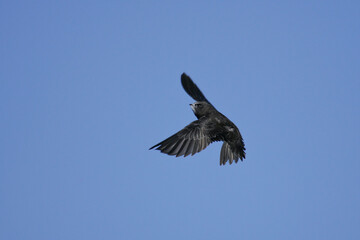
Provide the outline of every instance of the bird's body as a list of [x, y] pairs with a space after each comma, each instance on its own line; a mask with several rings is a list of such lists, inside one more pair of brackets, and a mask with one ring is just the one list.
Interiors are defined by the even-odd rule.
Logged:
[[192, 155], [206, 148], [211, 143], [217, 141], [224, 141], [220, 155], [220, 165], [224, 165], [229, 160], [230, 165], [234, 160], [237, 164], [239, 158], [241, 160], [245, 159], [245, 147], [242, 136], [235, 124], [231, 122], [228, 118], [216, 110], [214, 106], [207, 100], [200, 90], [184, 72], [181, 77], [181, 82], [186, 92], [197, 101], [193, 104], [190, 104], [193, 111], [198, 120], [191, 123], [177, 133], [152, 147], [150, 149], [157, 147], [156, 149], [169, 155], [184, 156]]

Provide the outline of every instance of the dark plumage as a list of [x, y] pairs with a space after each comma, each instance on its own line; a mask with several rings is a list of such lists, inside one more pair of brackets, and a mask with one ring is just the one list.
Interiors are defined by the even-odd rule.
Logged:
[[211, 143], [215, 141], [223, 141], [220, 156], [220, 165], [224, 165], [228, 160], [231, 165], [234, 160], [236, 164], [240, 158], [241, 162], [245, 157], [245, 147], [243, 139], [238, 129], [235, 124], [222, 114], [216, 110], [214, 106], [207, 100], [203, 94], [190, 77], [183, 73], [181, 76], [181, 82], [184, 89], [196, 102], [190, 105], [198, 120], [191, 123], [177, 133], [173, 135], [161, 142], [150, 148], [151, 149], [155, 148], [160, 151], [169, 155], [184, 156], [192, 155], [206, 148]]

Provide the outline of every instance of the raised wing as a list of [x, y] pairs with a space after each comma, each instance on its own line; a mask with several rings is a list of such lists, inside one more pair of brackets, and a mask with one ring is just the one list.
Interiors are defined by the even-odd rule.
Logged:
[[184, 89], [188, 94], [190, 96], [195, 100], [198, 101], [204, 101], [210, 103], [206, 98], [204, 95], [197, 86], [192, 80], [189, 76], [184, 73], [181, 76], [181, 82]]

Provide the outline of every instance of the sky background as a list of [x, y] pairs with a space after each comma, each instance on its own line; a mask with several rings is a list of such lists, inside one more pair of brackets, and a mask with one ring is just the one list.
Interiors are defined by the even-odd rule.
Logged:
[[[0, 239], [7, 240], [152, 239], [360, 239], [360, 1], [300, 1], [0, 1]], [[244, 138], [247, 150], [246, 161], [219, 167], [221, 143], [213, 143], [205, 150], [191, 157], [178, 158], [147, 150], [196, 119], [188, 104], [194, 102], [181, 87], [180, 76], [184, 72], [191, 76], [210, 102], [237, 125]]]

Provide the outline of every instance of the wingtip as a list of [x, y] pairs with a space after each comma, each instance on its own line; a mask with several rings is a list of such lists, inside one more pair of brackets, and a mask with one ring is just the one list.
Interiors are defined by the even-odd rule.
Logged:
[[190, 78], [184, 71], [181, 75], [181, 81], [184, 87], [184, 85], [187, 80], [188, 82]]
[[149, 150], [155, 149], [154, 148], [159, 146], [161, 144], [157, 144], [149, 148]]

